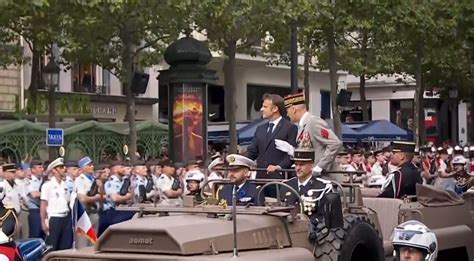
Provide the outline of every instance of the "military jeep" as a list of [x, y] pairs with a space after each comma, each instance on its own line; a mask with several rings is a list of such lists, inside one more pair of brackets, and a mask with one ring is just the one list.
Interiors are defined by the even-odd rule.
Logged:
[[[337, 185], [343, 204], [338, 218], [337, 201], [334, 211], [327, 211], [324, 222], [320, 222], [316, 229], [304, 212], [293, 206], [284, 206], [280, 202], [268, 203], [263, 206], [237, 206], [233, 215], [233, 207], [211, 203], [194, 206], [188, 203], [183, 204], [170, 201], [163, 201], [159, 204], [138, 204], [120, 207], [121, 210], [136, 211], [137, 215], [131, 220], [111, 226], [99, 239], [95, 246], [83, 249], [59, 251], [48, 254], [44, 260], [111, 260], [122, 259], [145, 260], [225, 260], [229, 259], [252, 260], [393, 260], [393, 249], [390, 243], [391, 232], [395, 226], [407, 220], [414, 219], [420, 220], [435, 231], [439, 241], [440, 257], [449, 256], [457, 260], [473, 260], [474, 254], [473, 217], [468, 205], [470, 201], [448, 197], [445, 193], [423, 186], [418, 187], [418, 200], [411, 198], [410, 202], [397, 199], [386, 199], [363, 197], [361, 188], [349, 184]], [[279, 183], [275, 181], [264, 181], [268, 183]], [[257, 184], [263, 180], [254, 180]]]

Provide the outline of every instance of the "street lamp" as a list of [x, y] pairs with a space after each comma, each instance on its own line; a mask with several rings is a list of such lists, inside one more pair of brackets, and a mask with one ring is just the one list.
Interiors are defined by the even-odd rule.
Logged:
[[59, 83], [59, 76], [60, 68], [53, 59], [51, 59], [46, 66], [43, 71], [43, 78], [45, 86], [46, 87], [50, 90], [50, 92], [55, 90]]
[[451, 101], [451, 106], [449, 106], [451, 110], [451, 140], [453, 143], [457, 142], [457, 126], [458, 128], [457, 120], [458, 122], [457, 115], [457, 109], [458, 101], [457, 103], [459, 93], [457, 84], [453, 83], [449, 88], [448, 91], [449, 97]]
[[[55, 128], [56, 124], [56, 111], [55, 94], [55, 90], [58, 85], [59, 87], [59, 78], [60, 68], [55, 62], [53, 57], [52, 57], [46, 66], [43, 71], [43, 78], [45, 86], [49, 91], [48, 100], [49, 113], [48, 120], [48, 128]], [[52, 161], [56, 158], [56, 149], [53, 147], [49, 147], [48, 152], [49, 150], [49, 160]]]

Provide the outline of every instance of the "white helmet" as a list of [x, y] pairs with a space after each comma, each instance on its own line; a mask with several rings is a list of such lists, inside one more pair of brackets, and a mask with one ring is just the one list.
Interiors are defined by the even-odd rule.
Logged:
[[202, 188], [204, 181], [205, 177], [203, 173], [201, 171], [197, 170], [193, 170], [186, 173], [185, 179], [186, 183], [189, 181], [195, 181], [199, 182], [199, 187]]
[[4, 198], [6, 194], [6, 191], [4, 181], [0, 181], [0, 200], [1, 202]]
[[400, 253], [399, 248], [404, 246], [408, 247], [412, 247], [420, 250], [426, 255], [424, 260], [428, 261], [432, 261], [436, 260], [438, 252], [438, 245], [436, 235], [427, 227], [422, 223], [418, 221], [414, 220], [410, 220], [401, 224], [395, 228], [393, 232], [391, 237], [393, 246], [395, 250], [394, 253], [396, 260], [400, 260]]
[[455, 165], [465, 165], [469, 162], [468, 161], [464, 156], [460, 155], [459, 155], [455, 157], [454, 157], [452, 161], [452, 164]]
[[368, 183], [368, 187], [382, 187], [384, 184], [386, 180], [386, 178], [382, 175], [373, 175], [369, 177], [367, 183]]

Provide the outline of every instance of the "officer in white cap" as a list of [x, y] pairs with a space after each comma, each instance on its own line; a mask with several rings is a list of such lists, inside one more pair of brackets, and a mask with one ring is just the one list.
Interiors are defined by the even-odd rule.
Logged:
[[13, 237], [16, 232], [18, 228], [18, 224], [17, 217], [13, 208], [8, 208], [3, 205], [2, 201], [6, 195], [5, 186], [5, 181], [0, 181], [0, 220], [3, 222], [0, 222], [0, 260], [21, 260], [21, 258], [16, 250], [15, 240], [13, 242]]
[[[218, 157], [217, 157], [209, 164], [208, 169], [209, 173], [208, 178], [208, 180], [219, 180], [224, 178], [224, 172], [222, 169], [224, 168], [225, 162], [222, 158]], [[208, 187], [212, 190], [214, 182], [209, 182]]]
[[255, 162], [247, 157], [236, 154], [231, 154], [226, 157], [226, 161], [228, 162], [229, 173], [228, 176], [230, 180], [233, 184], [225, 185], [220, 196], [220, 200], [225, 200], [230, 206], [232, 203], [232, 198], [234, 186], [236, 186], [236, 191], [237, 205], [256, 204], [257, 190], [255, 184], [249, 182], [248, 179], [250, 175], [250, 169], [255, 166]]
[[52, 250], [61, 250], [71, 248], [73, 241], [72, 224], [72, 220], [69, 206], [70, 194], [68, 191], [65, 180], [66, 176], [66, 171], [63, 158], [57, 158], [49, 164], [46, 173], [52, 176], [50, 181], [43, 185], [41, 193], [41, 217], [43, 230], [47, 236], [46, 239], [46, 243], [52, 247]]

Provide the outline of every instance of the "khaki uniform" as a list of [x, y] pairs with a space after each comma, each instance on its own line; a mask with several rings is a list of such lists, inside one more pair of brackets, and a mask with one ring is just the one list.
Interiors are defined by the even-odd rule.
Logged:
[[[314, 151], [314, 161], [316, 166], [323, 170], [337, 170], [338, 168], [337, 164], [335, 164], [335, 157], [342, 147], [342, 142], [328, 126], [324, 120], [316, 116], [306, 112], [300, 120], [298, 125], [299, 127], [297, 137], [297, 145], [303, 140], [307, 140], [309, 135]], [[330, 174], [326, 177], [338, 181], [343, 181], [345, 176], [337, 174]]]

